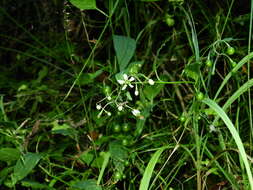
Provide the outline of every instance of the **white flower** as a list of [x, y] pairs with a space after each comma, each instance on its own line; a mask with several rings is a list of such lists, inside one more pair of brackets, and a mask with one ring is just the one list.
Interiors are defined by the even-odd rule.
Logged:
[[209, 127], [210, 129], [210, 133], [214, 132], [218, 131], [217, 130], [214, 125], [210, 125]]
[[107, 112], [107, 115], [110, 116], [111, 116], [111, 112]]
[[138, 96], [139, 94], [138, 90], [135, 90], [134, 94], [136, 95], [134, 96]]
[[139, 116], [140, 115], [140, 111], [136, 109], [134, 109], [133, 108], [132, 113], [134, 116]]
[[111, 96], [107, 96], [107, 99], [110, 101], [112, 99]]
[[118, 108], [119, 111], [122, 111], [123, 110], [123, 106], [121, 105], [119, 105]]
[[97, 104], [96, 107], [97, 110], [100, 110], [102, 108], [100, 104]]
[[149, 79], [148, 82], [150, 85], [154, 85], [155, 82], [151, 79]]
[[131, 88], [135, 87], [130, 83], [132, 82], [136, 79], [133, 77], [128, 78], [127, 74], [123, 74], [123, 80], [117, 80], [118, 83], [122, 85], [123, 85], [122, 90], [125, 90], [127, 87], [128, 86]]

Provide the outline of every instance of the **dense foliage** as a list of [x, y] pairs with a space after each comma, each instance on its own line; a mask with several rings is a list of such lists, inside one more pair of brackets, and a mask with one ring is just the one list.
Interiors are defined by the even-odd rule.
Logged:
[[0, 0], [0, 58], [1, 62], [0, 79], [0, 189], [99, 190], [105, 189], [134, 190], [177, 190], [181, 189], [214, 190], [218, 189], [253, 190], [252, 165], [253, 144], [252, 105], [251, 88], [253, 84], [250, 73], [252, 69], [252, 32], [253, 1], [217, 0], [77, 0], [63, 1], [59, 0], [23, 1]]

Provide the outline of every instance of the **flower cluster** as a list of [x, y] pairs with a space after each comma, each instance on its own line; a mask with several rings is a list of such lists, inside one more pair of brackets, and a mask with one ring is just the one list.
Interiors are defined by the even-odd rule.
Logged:
[[[126, 96], [128, 100], [132, 100], [130, 93], [130, 92], [127, 91], [128, 86], [131, 89], [135, 87], [134, 95], [137, 96], [139, 95], [138, 84], [145, 84], [136, 76], [128, 76], [128, 75], [124, 73], [121, 77], [120, 79], [117, 79], [117, 83], [120, 84], [119, 91], [117, 89], [113, 92], [118, 92], [117, 96], [113, 96], [113, 93], [110, 93], [110, 90], [108, 90], [108, 86], [105, 90], [106, 92], [106, 97], [100, 101], [96, 103], [96, 109], [100, 111], [98, 115], [99, 118], [102, 114], [102, 113], [106, 113], [109, 116], [111, 116], [111, 112], [107, 111], [106, 108], [107, 106], [111, 104], [116, 105], [117, 108], [120, 113], [125, 108], [126, 108], [130, 109], [132, 114], [137, 117], [140, 117], [141, 115], [141, 111], [132, 107], [128, 105], [128, 101], [123, 101], [122, 98], [123, 100], [122, 92], [125, 92]], [[153, 80], [146, 77], [145, 77], [147, 80], [146, 84], [147, 83], [150, 85], [154, 85], [155, 83]], [[110, 102], [106, 103], [103, 107], [101, 103], [106, 100]]]

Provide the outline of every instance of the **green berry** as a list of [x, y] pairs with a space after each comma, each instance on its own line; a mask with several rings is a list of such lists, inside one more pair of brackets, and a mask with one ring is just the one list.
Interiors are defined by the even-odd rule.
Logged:
[[205, 64], [206, 64], [207, 67], [211, 67], [213, 65], [212, 61], [208, 59]]
[[130, 131], [130, 127], [131, 128], [129, 124], [125, 124], [122, 126], [122, 130], [125, 132], [126, 132]]
[[184, 123], [186, 121], [186, 117], [182, 115], [182, 117], [181, 115], [179, 119], [180, 121], [180, 122]]
[[116, 124], [113, 126], [113, 132], [118, 133], [122, 130], [121, 129], [120, 125]]
[[231, 47], [228, 47], [226, 52], [227, 52], [228, 55], [233, 55], [235, 53], [235, 49], [234, 48], [230, 46]]
[[129, 144], [129, 140], [127, 139], [123, 139], [122, 142], [123, 147], [124, 146], [128, 146]]
[[198, 92], [196, 96], [197, 100], [199, 100], [200, 101], [204, 99], [204, 94], [201, 92], [199, 92], [199, 94]]
[[127, 160], [125, 161], [124, 162], [124, 166], [128, 167], [130, 164], [131, 163]]
[[109, 95], [111, 92], [111, 88], [109, 86], [105, 86], [103, 89], [103, 91], [105, 95]]
[[236, 65], [236, 61], [235, 63], [233, 60], [231, 64], [233, 68], [236, 67], [237, 63]]
[[117, 181], [122, 179], [122, 177], [121, 173], [117, 171], [116, 173], [115, 171], [114, 177]]
[[165, 17], [165, 21], [168, 26], [170, 27], [174, 26], [175, 22], [175, 20], [171, 17], [173, 16], [167, 15]]

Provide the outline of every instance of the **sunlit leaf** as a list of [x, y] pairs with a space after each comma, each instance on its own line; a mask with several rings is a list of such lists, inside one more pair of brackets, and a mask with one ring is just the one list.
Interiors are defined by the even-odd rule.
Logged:
[[28, 153], [23, 156], [23, 157], [18, 160], [14, 168], [13, 179], [13, 180], [15, 183], [20, 180], [27, 176], [37, 164], [42, 157], [42, 155], [41, 154], [33, 153]]
[[120, 70], [121, 71], [123, 71], [127, 66], [129, 62], [133, 56], [136, 48], [136, 41], [133, 39], [129, 37], [118, 35], [113, 35], [113, 39], [114, 47], [116, 54]]
[[90, 10], [98, 8], [96, 6], [96, 0], [69, 0], [70, 2], [71, 3], [78, 8], [82, 10]]

